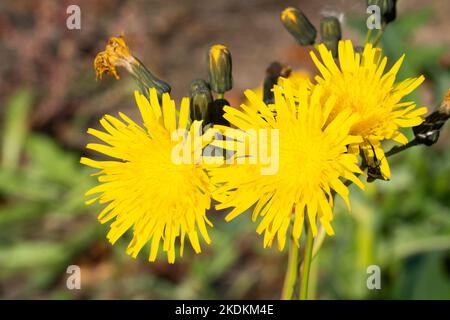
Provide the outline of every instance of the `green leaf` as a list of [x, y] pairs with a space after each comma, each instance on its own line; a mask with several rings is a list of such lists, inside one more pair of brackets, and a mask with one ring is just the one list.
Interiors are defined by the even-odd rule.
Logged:
[[19, 89], [12, 95], [6, 103], [3, 135], [2, 158], [2, 167], [9, 169], [13, 169], [17, 168], [24, 139], [27, 131], [26, 122], [28, 113], [31, 106], [32, 98], [32, 94], [30, 90], [26, 89]]

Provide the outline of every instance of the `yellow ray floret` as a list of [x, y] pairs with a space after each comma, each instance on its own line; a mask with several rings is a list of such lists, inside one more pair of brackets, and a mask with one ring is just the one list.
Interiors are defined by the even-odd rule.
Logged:
[[350, 40], [339, 42], [338, 51], [339, 59], [339, 67], [335, 62], [331, 52], [322, 43], [318, 48], [320, 59], [311, 51], [311, 56], [321, 75], [316, 77], [317, 84], [322, 87], [326, 96], [331, 95], [336, 96], [336, 104], [331, 113], [329, 121], [333, 120], [342, 110], [351, 109], [354, 114], [358, 116], [358, 120], [352, 125], [350, 132], [363, 138], [363, 143], [359, 145], [365, 153], [373, 147], [381, 164], [382, 173], [387, 180], [390, 176], [389, 167], [381, 146], [381, 141], [388, 139], [404, 144], [408, 142], [406, 136], [398, 129], [416, 126], [423, 122], [423, 116], [427, 111], [426, 107], [417, 108], [413, 101], [401, 102], [402, 99], [416, 89], [425, 80], [422, 75], [416, 78], [410, 78], [399, 82], [395, 82], [398, 71], [404, 59], [404, 54], [386, 73], [387, 58], [382, 56], [381, 49], [375, 48], [370, 44], [366, 44], [362, 54], [356, 53]]
[[[189, 108], [189, 98], [183, 98], [177, 123], [175, 105], [167, 93], [162, 96], [162, 109], [159, 103], [156, 90], [151, 88], [148, 101], [143, 95], [135, 92], [135, 96], [144, 124], [143, 128], [121, 112], [118, 118], [106, 115], [100, 122], [106, 132], [90, 128], [87, 132], [103, 141], [103, 144], [89, 143], [86, 148], [96, 151], [114, 159], [103, 161], [82, 158], [81, 163], [99, 169], [98, 185], [87, 192], [86, 196], [95, 196], [86, 203], [98, 202], [106, 205], [98, 218], [102, 224], [113, 220], [107, 237], [113, 245], [127, 230], [132, 230], [133, 237], [126, 251], [135, 258], [146, 243], [151, 242], [149, 260], [155, 261], [161, 239], [170, 264], [174, 262], [176, 241], [179, 237], [180, 244], [180, 255], [182, 257], [185, 237], [189, 238], [191, 245], [197, 254], [201, 251], [198, 231], [206, 242], [211, 243], [205, 224], [211, 225], [206, 216], [206, 211], [210, 206], [209, 178], [198, 164], [174, 161], [172, 152], [175, 144], [187, 142], [193, 131], [201, 128], [201, 123], [197, 121], [188, 126]], [[173, 140], [176, 128], [186, 133]]]
[[[337, 193], [349, 204], [349, 191], [341, 179], [348, 179], [354, 182], [360, 187], [365, 188], [355, 174], [360, 174], [357, 155], [347, 152], [347, 145], [362, 142], [361, 137], [349, 134], [357, 118], [349, 109], [342, 110], [339, 115], [330, 121], [330, 113], [335, 106], [335, 99], [325, 97], [322, 87], [293, 86], [290, 80], [284, 78], [282, 87], [274, 86], [275, 103], [269, 106], [250, 89], [245, 92], [248, 103], [241, 106], [241, 110], [225, 107], [225, 117], [231, 124], [237, 126], [235, 130], [221, 130], [230, 138], [234, 135], [237, 146], [232, 150], [245, 150], [244, 154], [236, 152], [232, 158], [234, 164], [208, 169], [212, 182], [216, 187], [212, 196], [221, 202], [216, 209], [234, 208], [225, 219], [230, 220], [250, 209], [253, 213], [253, 220], [262, 217], [256, 231], [260, 234], [264, 232], [264, 246], [270, 246], [277, 235], [279, 250], [283, 249], [290, 222], [293, 221], [292, 235], [295, 240], [299, 240], [303, 227], [304, 218], [306, 214], [313, 234], [317, 234], [317, 220], [321, 223], [328, 235], [334, 234], [331, 224], [333, 217], [333, 192]], [[267, 169], [267, 157], [279, 162], [272, 165], [278, 169], [267, 174], [261, 169]], [[268, 131], [269, 139], [262, 139], [265, 135], [260, 133]], [[252, 153], [253, 145], [257, 145], [258, 151]], [[252, 144], [239, 146], [251, 140]], [[262, 153], [268, 156], [261, 158]]]

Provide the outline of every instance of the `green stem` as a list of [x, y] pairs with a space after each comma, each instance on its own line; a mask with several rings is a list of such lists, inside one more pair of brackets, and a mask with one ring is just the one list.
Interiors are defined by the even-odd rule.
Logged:
[[302, 271], [301, 269], [300, 289], [299, 300], [306, 300], [308, 295], [308, 285], [311, 265], [312, 257], [313, 245], [314, 241], [312, 231], [310, 227], [307, 227], [307, 238], [306, 245], [304, 253], [304, 261]]
[[299, 249], [296, 244], [294, 239], [291, 235], [291, 239], [289, 245], [288, 260], [288, 264], [284, 282], [282, 293], [282, 300], [291, 300], [297, 278], [298, 266], [298, 253]]
[[373, 41], [373, 47], [376, 47], [378, 44], [382, 36], [384, 30], [382, 29], [384, 28], [380, 29], [379, 29]]
[[[314, 258], [314, 251], [313, 254], [311, 265], [309, 280], [308, 292], [308, 296], [309, 296], [311, 300], [314, 300], [317, 295], [317, 291], [319, 267], [320, 257], [318, 257]], [[317, 241], [315, 240], [314, 244]]]
[[315, 239], [313, 248], [312, 257], [313, 261], [315, 257], [316, 257], [324, 242], [325, 236], [326, 235], [325, 230], [321, 225], [319, 228], [319, 229], [318, 233]]
[[415, 139], [412, 140], [406, 144], [401, 146], [396, 146], [391, 149], [387, 152], [385, 154], [386, 157], [389, 157], [412, 147], [421, 144]]
[[365, 44], [366, 44], [370, 42], [370, 39], [372, 35], [373, 29], [368, 29], [367, 34], [366, 32]]
[[224, 93], [218, 93], [218, 99], [224, 99]]

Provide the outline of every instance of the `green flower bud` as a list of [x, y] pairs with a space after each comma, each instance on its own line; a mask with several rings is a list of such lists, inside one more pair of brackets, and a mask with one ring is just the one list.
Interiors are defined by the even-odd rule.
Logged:
[[332, 51], [333, 56], [337, 58], [338, 50], [338, 43], [342, 36], [341, 28], [339, 20], [335, 17], [331, 16], [330, 17], [326, 17], [322, 19], [320, 27], [320, 32], [322, 41], [330, 51]]
[[327, 49], [331, 51], [334, 58], [336, 58], [338, 55], [338, 40], [332, 39], [323, 39], [322, 42], [327, 48]]
[[231, 54], [227, 47], [220, 44], [218, 44], [211, 47], [209, 51], [208, 57], [209, 71], [209, 82], [212, 90], [220, 94], [224, 93], [232, 88], [232, 61]]
[[395, 20], [396, 16], [396, 4], [397, 0], [367, 0], [367, 4], [368, 6], [372, 5], [376, 5], [380, 7], [380, 10], [382, 22], [386, 24], [391, 22]]
[[190, 89], [190, 116], [191, 120], [203, 120], [204, 125], [207, 125], [209, 121], [209, 109], [212, 108], [213, 97], [212, 96], [209, 85], [205, 80], [199, 79], [191, 82]]
[[332, 39], [341, 40], [342, 35], [341, 28], [339, 20], [335, 17], [334, 16], [330, 16], [322, 19], [320, 26], [320, 31], [322, 40], [327, 39]]
[[450, 118], [450, 89], [449, 89], [446, 96], [443, 101], [440, 107], [426, 117], [423, 123], [413, 128], [415, 139], [418, 143], [430, 146], [436, 143], [439, 139], [440, 131], [444, 125]]
[[315, 43], [316, 36], [317, 32], [315, 27], [301, 11], [293, 7], [289, 7], [284, 10], [281, 14], [281, 19], [283, 24], [288, 31], [297, 41], [301, 45], [310, 45]]

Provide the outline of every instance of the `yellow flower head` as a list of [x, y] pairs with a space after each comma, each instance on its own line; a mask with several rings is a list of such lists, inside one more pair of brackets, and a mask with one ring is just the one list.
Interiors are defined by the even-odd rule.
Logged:
[[96, 77], [101, 79], [104, 72], [118, 79], [120, 78], [115, 67], [120, 66], [124, 67], [131, 72], [131, 65], [137, 63], [137, 61], [131, 54], [127, 45], [124, 40], [123, 35], [117, 37], [110, 37], [107, 45], [106, 46], [105, 50], [97, 54], [94, 61], [94, 66], [96, 73]]
[[[284, 78], [282, 87], [274, 86], [274, 105], [267, 106], [253, 91], [247, 90], [245, 93], [249, 103], [241, 105], [242, 111], [225, 106], [225, 118], [238, 129], [222, 130], [227, 137], [235, 136], [234, 150], [246, 150], [246, 154], [235, 153], [236, 164], [209, 169], [211, 180], [217, 187], [213, 192], [213, 196], [221, 202], [216, 209], [235, 207], [226, 217], [227, 222], [252, 207], [253, 219], [262, 218], [257, 230], [259, 234], [264, 233], [264, 246], [271, 246], [274, 238], [277, 234], [279, 249], [283, 250], [290, 221], [294, 221], [292, 235], [297, 241], [300, 237], [306, 212], [313, 235], [317, 234], [317, 217], [329, 236], [334, 234], [331, 226], [333, 201], [333, 192], [337, 192], [349, 206], [349, 191], [340, 178], [349, 179], [362, 188], [365, 187], [354, 173], [360, 173], [357, 155], [347, 152], [347, 145], [361, 142], [362, 138], [350, 134], [350, 130], [357, 119], [350, 109], [342, 110], [338, 116], [330, 121], [330, 113], [335, 106], [335, 99], [324, 95], [323, 87], [317, 86], [311, 89], [304, 85], [294, 88], [290, 80]], [[266, 154], [278, 160], [277, 169], [270, 174], [262, 174], [266, 161], [252, 158]], [[250, 152], [255, 143], [242, 148], [241, 144], [257, 137], [258, 152], [254, 153]], [[264, 130], [269, 132], [270, 139], [262, 139]], [[247, 163], [239, 163], [238, 159], [248, 159]], [[266, 147], [261, 141], [269, 143]]]
[[381, 170], [386, 180], [390, 177], [389, 167], [381, 146], [381, 141], [388, 139], [404, 144], [408, 142], [407, 138], [399, 131], [400, 128], [416, 126], [423, 122], [423, 115], [428, 111], [425, 107], [417, 108], [414, 102], [401, 102], [402, 98], [412, 92], [424, 81], [424, 77], [410, 78], [400, 82], [395, 82], [398, 71], [404, 59], [404, 55], [395, 63], [389, 71], [384, 72], [387, 64], [387, 58], [381, 56], [381, 49], [375, 48], [370, 44], [366, 44], [362, 54], [355, 53], [352, 42], [348, 40], [339, 42], [338, 48], [339, 66], [335, 62], [331, 53], [324, 44], [318, 46], [321, 62], [313, 51], [311, 56], [321, 75], [316, 77], [317, 84], [323, 88], [326, 96], [334, 95], [337, 101], [334, 109], [330, 115], [330, 121], [339, 115], [343, 109], [351, 109], [354, 114], [358, 116], [358, 120], [352, 126], [350, 132], [361, 137], [365, 140], [360, 146], [368, 158], [370, 166], [376, 160], [381, 161]]
[[[151, 242], [149, 261], [155, 261], [161, 239], [163, 240], [163, 250], [167, 253], [169, 262], [174, 263], [176, 239], [180, 239], [180, 257], [183, 253], [185, 235], [189, 237], [190, 242], [196, 253], [201, 251], [198, 234], [198, 230], [206, 242], [210, 242], [205, 223], [211, 225], [206, 216], [206, 211], [210, 206], [209, 178], [197, 163], [177, 163], [173, 157], [174, 145], [181, 143], [185, 143], [195, 130], [199, 130], [201, 122], [196, 121], [189, 127], [188, 123], [189, 113], [189, 98], [183, 98], [177, 125], [175, 103], [166, 92], [162, 97], [162, 110], [158, 101], [156, 89], [150, 89], [150, 101], [135, 91], [135, 96], [145, 127], [141, 127], [124, 114], [119, 113], [120, 119], [107, 115], [99, 122], [106, 131], [89, 129], [88, 133], [102, 140], [105, 144], [91, 143], [87, 145], [88, 149], [94, 150], [114, 159], [106, 161], [97, 161], [82, 157], [81, 163], [99, 169], [98, 180], [100, 184], [87, 192], [87, 196], [96, 195], [93, 199], [87, 200], [87, 205], [96, 201], [102, 204], [107, 204], [98, 218], [102, 224], [113, 219], [107, 238], [113, 244], [130, 228], [134, 234], [126, 252], [135, 258], [146, 243]], [[177, 139], [173, 138], [176, 130], [187, 131]]]

